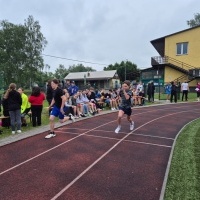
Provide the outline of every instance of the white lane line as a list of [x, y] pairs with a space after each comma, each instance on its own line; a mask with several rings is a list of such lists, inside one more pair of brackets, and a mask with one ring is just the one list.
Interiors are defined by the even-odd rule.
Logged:
[[170, 138], [166, 137], [156, 136], [143, 134], [132, 134], [135, 135], [147, 137], [153, 137], [163, 139], [170, 140], [174, 140], [174, 138]]
[[[131, 135], [135, 135], [147, 137], [152, 137], [164, 139], [170, 140], [174, 140], [174, 138], [171, 138], [159, 136], [150, 135], [142, 134], [138, 134], [134, 133]], [[94, 132], [98, 132], [99, 131], [104, 132], [108, 132], [112, 133], [115, 131], [107, 131], [99, 129], [98, 130], [94, 130]], [[120, 134], [129, 134], [126, 132], [120, 132]]]
[[[133, 133], [129, 135], [135, 135], [145, 137], [149, 137], [163, 139], [170, 140], [174, 140], [174, 138], [170, 138], [157, 136], [142, 134], [137, 134]], [[58, 130], [55, 132], [61, 133], [65, 133], [75, 135], [79, 135], [79, 133], [75, 133], [67, 131], [62, 131]], [[83, 134], [86, 136], [88, 136], [101, 137], [106, 139], [107, 138], [115, 139], [116, 138], [102, 136], [87, 134]], [[93, 130], [93, 132], [99, 132], [99, 131], [101, 132], [105, 132], [114, 133], [114, 131], [96, 130]], [[124, 132], [120, 132], [120, 134], [128, 134], [130, 133]], [[82, 130], [80, 129], [75, 129], [78, 130]]]
[[[131, 140], [124, 140], [124, 142], [137, 143], [141, 144], [150, 145], [156, 146], [163, 147], [171, 148], [171, 146], [158, 144], [154, 143], [149, 143], [137, 141]], [[85, 134], [87, 135], [83, 135], [87, 137], [92, 137], [106, 139], [120, 141], [120, 139], [108, 137], [101, 136], [91, 135]]]
[[[103, 126], [113, 122], [117, 120], [114, 120], [96, 127], [97, 128], [94, 128], [79, 135], [60, 144], [56, 146], [52, 147], [54, 148], [48, 149], [48, 150], [41, 153], [35, 156], [20, 163], [0, 173], [0, 176], [22, 165], [29, 162], [29, 161], [33, 161], [32, 160], [41, 156], [61, 146], [67, 143], [76, 139], [77, 138], [78, 138], [87, 133], [94, 130], [95, 129]], [[45, 138], [44, 140], [46, 140]]]
[[[117, 120], [113, 120], [113, 121], [108, 122], [96, 127], [92, 129], [86, 129], [87, 131], [79, 135], [77, 135], [77, 136], [62, 143], [58, 145], [53, 147], [54, 148], [48, 149], [49, 150], [43, 152], [20, 163], [2, 172], [0, 172], [0, 176], [20, 166], [41, 156], [61, 146], [80, 137], [85, 134], [91, 131], [94, 131], [96, 129], [111, 123], [115, 122]], [[142, 115], [145, 112], [141, 112]], [[136, 114], [138, 115], [141, 113]]]
[[[74, 140], [89, 132], [106, 125], [112, 123], [116, 121], [117, 120], [113, 120], [113, 121], [108, 122], [89, 130], [79, 135], [60, 144], [39, 154], [18, 164], [2, 172], [0, 172], [0, 176], [16, 168], [33, 160], [53, 150], [67, 143], [69, 143], [69, 142]], [[134, 113], [134, 117], [136, 115], [138, 115], [151, 112], [155, 112], [157, 110], [152, 110], [150, 111], [143, 112], [135, 114]], [[190, 112], [188, 111], [183, 111], [179, 112], [173, 113], [174, 114], [185, 112]], [[131, 132], [124, 137], [127, 137], [133, 132]], [[154, 119], [159, 119], [160, 118], [156, 118]], [[142, 127], [144, 126], [139, 126]], [[136, 130], [139, 128], [135, 129]], [[160, 109], [156, 109], [158, 110]], [[163, 110], [162, 108], [161, 110]], [[152, 120], [154, 121], [156, 120]], [[194, 109], [193, 110], [194, 112]]]
[[72, 181], [67, 185], [50, 200], [55, 200], [59, 197], [68, 189], [76, 182], [85, 174], [95, 165], [101, 160], [109, 153], [115, 148], [131, 134], [142, 127], [147, 125], [148, 124], [160, 119], [173, 115], [180, 114], [180, 113], [189, 112], [187, 111], [181, 111], [179, 112], [178, 112], [170, 114], [156, 118], [154, 118], [154, 119], [147, 122], [142, 125], [134, 130], [135, 131], [132, 131], [121, 139], [114, 145], [101, 156], [88, 167], [81, 173]]
[[63, 127], [61, 127], [55, 130], [72, 130], [70, 129], [75, 130], [73, 129], [78, 130], [85, 130], [83, 131], [88, 130], [91, 130], [89, 129], [76, 128], [71, 128], [65, 127], [67, 128]]

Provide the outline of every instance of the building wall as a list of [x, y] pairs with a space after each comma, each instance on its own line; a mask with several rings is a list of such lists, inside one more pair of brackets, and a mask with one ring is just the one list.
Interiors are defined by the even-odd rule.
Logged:
[[[200, 68], [200, 42], [199, 36], [200, 34], [200, 27], [196, 27], [198, 28], [190, 29], [190, 30], [179, 33], [165, 38], [165, 55], [192, 66], [195, 68]], [[169, 82], [183, 75], [184, 74], [180, 72], [169, 67], [165, 67], [165, 77], [164, 75], [165, 82]], [[177, 55], [177, 48], [176, 44], [178, 43], [182, 43], [183, 42], [188, 42], [188, 54], [184, 55]], [[198, 80], [194, 80], [189, 83], [190, 88], [191, 87], [195, 87]]]
[[180, 72], [167, 66], [165, 67], [164, 80], [165, 83], [170, 82], [174, 80], [183, 75], [184, 74]]
[[[200, 68], [200, 38], [199, 40], [200, 32], [200, 27], [199, 27], [180, 33], [165, 38], [165, 55], [173, 58], [180, 61], [198, 68], [199, 66]], [[176, 45], [177, 43], [181, 43], [183, 42], [188, 42], [188, 54], [186, 55], [176, 55]]]

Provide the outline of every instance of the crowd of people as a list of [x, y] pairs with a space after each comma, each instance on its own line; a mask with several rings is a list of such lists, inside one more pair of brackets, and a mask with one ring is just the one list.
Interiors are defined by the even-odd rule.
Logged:
[[[110, 89], [107, 93], [104, 89], [100, 90], [96, 90], [92, 87], [81, 90], [76, 86], [74, 81], [67, 80], [63, 86], [59, 84], [58, 80], [54, 79], [48, 84], [47, 89], [47, 95], [49, 104], [50, 116], [50, 133], [44, 138], [48, 139], [56, 136], [54, 129], [54, 125], [55, 117], [58, 117], [60, 122], [62, 123], [68, 120], [72, 120], [75, 121], [75, 119], [88, 116], [92, 116], [97, 114], [101, 112], [106, 106], [112, 110], [112, 111], [117, 110], [121, 113], [118, 117], [118, 124], [119, 125], [122, 114], [127, 112], [127, 107], [131, 109], [132, 104], [137, 102], [142, 105], [142, 100], [144, 97], [142, 88], [137, 88], [133, 95], [133, 93], [130, 86], [130, 82], [127, 82], [122, 85], [122, 88], [115, 90]], [[132, 130], [133, 124], [128, 112], [128, 116], [129, 116], [128, 120], [131, 124], [130, 130]], [[129, 89], [130, 91], [128, 94], [128, 99], [127, 101], [124, 95]], [[117, 134], [120, 130], [119, 126], [116, 132]], [[125, 92], [121, 93], [123, 86]], [[127, 105], [124, 102], [128, 101]], [[124, 103], [126, 108], [123, 108]], [[124, 111], [119, 111], [123, 109]]]
[[32, 125], [33, 127], [37, 126], [41, 126], [42, 122], [42, 119], [41, 114], [42, 116], [43, 103], [46, 98], [44, 92], [41, 91], [40, 87], [34, 87], [33, 86], [31, 95], [28, 97], [24, 92], [23, 88], [17, 88], [15, 83], [11, 83], [8, 89], [4, 92], [2, 100], [3, 112], [2, 126], [7, 127], [11, 127], [12, 133], [13, 134], [17, 133], [21, 133], [21, 127], [23, 126], [27, 126], [26, 117], [31, 112]]
[[[189, 84], [188, 84], [187, 80], [184, 80], [181, 84], [173, 81], [166, 84], [165, 86], [166, 100], [168, 102], [172, 102], [170, 103], [174, 102], [177, 103], [177, 97], [178, 93], [182, 92], [182, 98], [181, 96], [182, 101], [188, 101]], [[197, 99], [199, 102], [200, 92], [200, 83], [197, 83], [196, 89], [195, 89], [197, 93]]]
[[[122, 93], [123, 85], [122, 83], [122, 88], [116, 89], [111, 89], [107, 91], [103, 89], [99, 90], [95, 89], [92, 87], [81, 90], [77, 87], [74, 81], [67, 81], [62, 86], [57, 79], [55, 79], [48, 82], [46, 89], [46, 93], [41, 91], [40, 87], [36, 86], [32, 88], [31, 94], [29, 96], [25, 94], [23, 88], [17, 88], [16, 83], [11, 83], [8, 88], [4, 93], [2, 99], [3, 113], [2, 126], [7, 127], [11, 127], [11, 134], [21, 133], [22, 126], [27, 126], [26, 115], [31, 114], [32, 124], [33, 127], [40, 126], [42, 125], [42, 112], [43, 108], [44, 100], [47, 100], [49, 107], [50, 133], [44, 138], [50, 138], [55, 137], [54, 128], [55, 124], [55, 118], [58, 117], [60, 122], [62, 123], [68, 120], [74, 121], [78, 118], [90, 116], [93, 116], [99, 113], [104, 109], [118, 110], [122, 110], [124, 104], [130, 108], [134, 105], [143, 105], [145, 100], [143, 85], [139, 83], [137, 87], [131, 87], [130, 82], [126, 82], [125, 87], [124, 93]], [[128, 105], [125, 104], [127, 95], [123, 95], [129, 90], [131, 91], [127, 93], [128, 95]], [[126, 115], [127, 108], [123, 111]], [[118, 117], [119, 120], [122, 114], [121, 113]], [[129, 118], [130, 124], [133, 121]]]
[[[98, 90], [91, 87], [80, 90], [74, 81], [65, 80], [67, 81], [61, 85], [57, 79], [53, 79], [48, 82], [45, 93], [37, 86], [32, 88], [31, 96], [27, 96], [24, 92], [23, 88], [16, 88], [16, 84], [12, 83], [10, 84], [8, 89], [4, 94], [2, 100], [3, 110], [3, 114], [6, 118], [1, 120], [3, 126], [11, 127], [12, 134], [21, 133], [21, 126], [27, 126], [26, 120], [25, 116], [31, 113], [33, 127], [40, 126], [42, 125], [42, 113], [44, 100], [46, 99], [49, 105], [50, 133], [44, 138], [51, 138], [56, 136], [54, 130], [55, 122], [55, 118], [58, 117], [60, 122], [62, 123], [68, 120], [74, 121], [77, 119], [82, 117], [93, 116], [100, 113], [105, 108], [109, 109], [113, 111], [118, 110], [118, 126], [115, 132], [118, 133], [121, 128], [121, 119], [124, 113], [127, 115], [127, 119], [130, 123], [130, 130], [133, 130], [134, 124], [131, 118], [131, 108], [134, 106], [141, 106], [145, 105], [145, 97], [144, 86], [141, 81], [136, 85], [131, 85], [129, 80], [123, 83], [121, 88], [115, 89], [111, 89], [107, 91], [104, 89]], [[178, 86], [173, 82], [172, 82], [165, 85], [166, 100], [172, 102], [177, 102], [177, 96]], [[147, 101], [154, 102], [154, 95], [155, 87], [153, 82], [148, 83], [146, 94], [148, 95]], [[181, 84], [182, 102], [184, 98], [187, 102], [189, 87], [187, 81], [185, 81]], [[200, 83], [198, 83], [196, 88], [198, 100], [200, 100]]]

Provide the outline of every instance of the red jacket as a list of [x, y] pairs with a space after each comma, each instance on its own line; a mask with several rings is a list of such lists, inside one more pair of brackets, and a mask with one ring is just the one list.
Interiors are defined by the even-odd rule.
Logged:
[[29, 96], [29, 101], [31, 104], [32, 105], [43, 105], [43, 101], [45, 100], [45, 95], [42, 93], [41, 92], [39, 96]]

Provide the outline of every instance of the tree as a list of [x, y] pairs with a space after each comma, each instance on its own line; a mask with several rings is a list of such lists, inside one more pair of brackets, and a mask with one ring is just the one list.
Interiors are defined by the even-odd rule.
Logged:
[[0, 69], [4, 76], [4, 84], [7, 85], [11, 82], [15, 82], [20, 86], [26, 85], [30, 79], [30, 84], [37, 77], [37, 73], [41, 71], [44, 65], [43, 63], [43, 59], [41, 55], [42, 52], [47, 43], [47, 42], [43, 35], [40, 31], [40, 26], [38, 21], [34, 21], [33, 17], [29, 16], [24, 25], [15, 25], [4, 20], [0, 22]]
[[189, 20], [187, 21], [187, 25], [191, 26], [189, 27], [194, 27], [200, 25], [200, 13], [196, 13], [195, 15], [194, 13], [194, 19]]
[[60, 64], [59, 66], [55, 71], [55, 77], [60, 80], [63, 80], [68, 74], [68, 70], [64, 67], [65, 66]]
[[85, 67], [84, 65], [80, 64], [76, 65], [73, 65], [69, 67], [68, 71], [71, 72], [83, 72], [92, 71], [96, 71], [96, 70], [90, 67]]
[[25, 53], [26, 51], [26, 64], [24, 70], [26, 71], [30, 78], [30, 87], [32, 82], [36, 76], [38, 70], [42, 70], [44, 66], [43, 59], [41, 55], [44, 48], [47, 44], [47, 42], [40, 30], [41, 28], [38, 21], [34, 21], [34, 20], [33, 16], [29, 16], [27, 20], [26, 19], [24, 25], [27, 29], [26, 36]]
[[123, 60], [120, 64], [116, 63], [113, 66], [112, 64], [107, 67], [104, 67], [104, 69], [105, 71], [110, 70], [117, 70], [117, 74], [118, 74], [120, 80], [123, 81], [126, 79], [126, 80], [130, 80], [130, 81], [134, 80], [138, 81], [140, 77], [140, 73], [139, 71], [141, 70], [137, 69], [137, 65], [136, 65], [133, 63], [129, 61], [124, 62]]
[[4, 20], [0, 22], [0, 58], [1, 62], [0, 63], [0, 67], [1, 73], [3, 73], [4, 82], [4, 86], [7, 86], [9, 83], [14, 82], [22, 82], [24, 77], [23, 74], [23, 66], [25, 59], [26, 56], [24, 52], [24, 48], [26, 39], [25, 35], [26, 33], [26, 29], [24, 26], [20, 25], [15, 25]]

